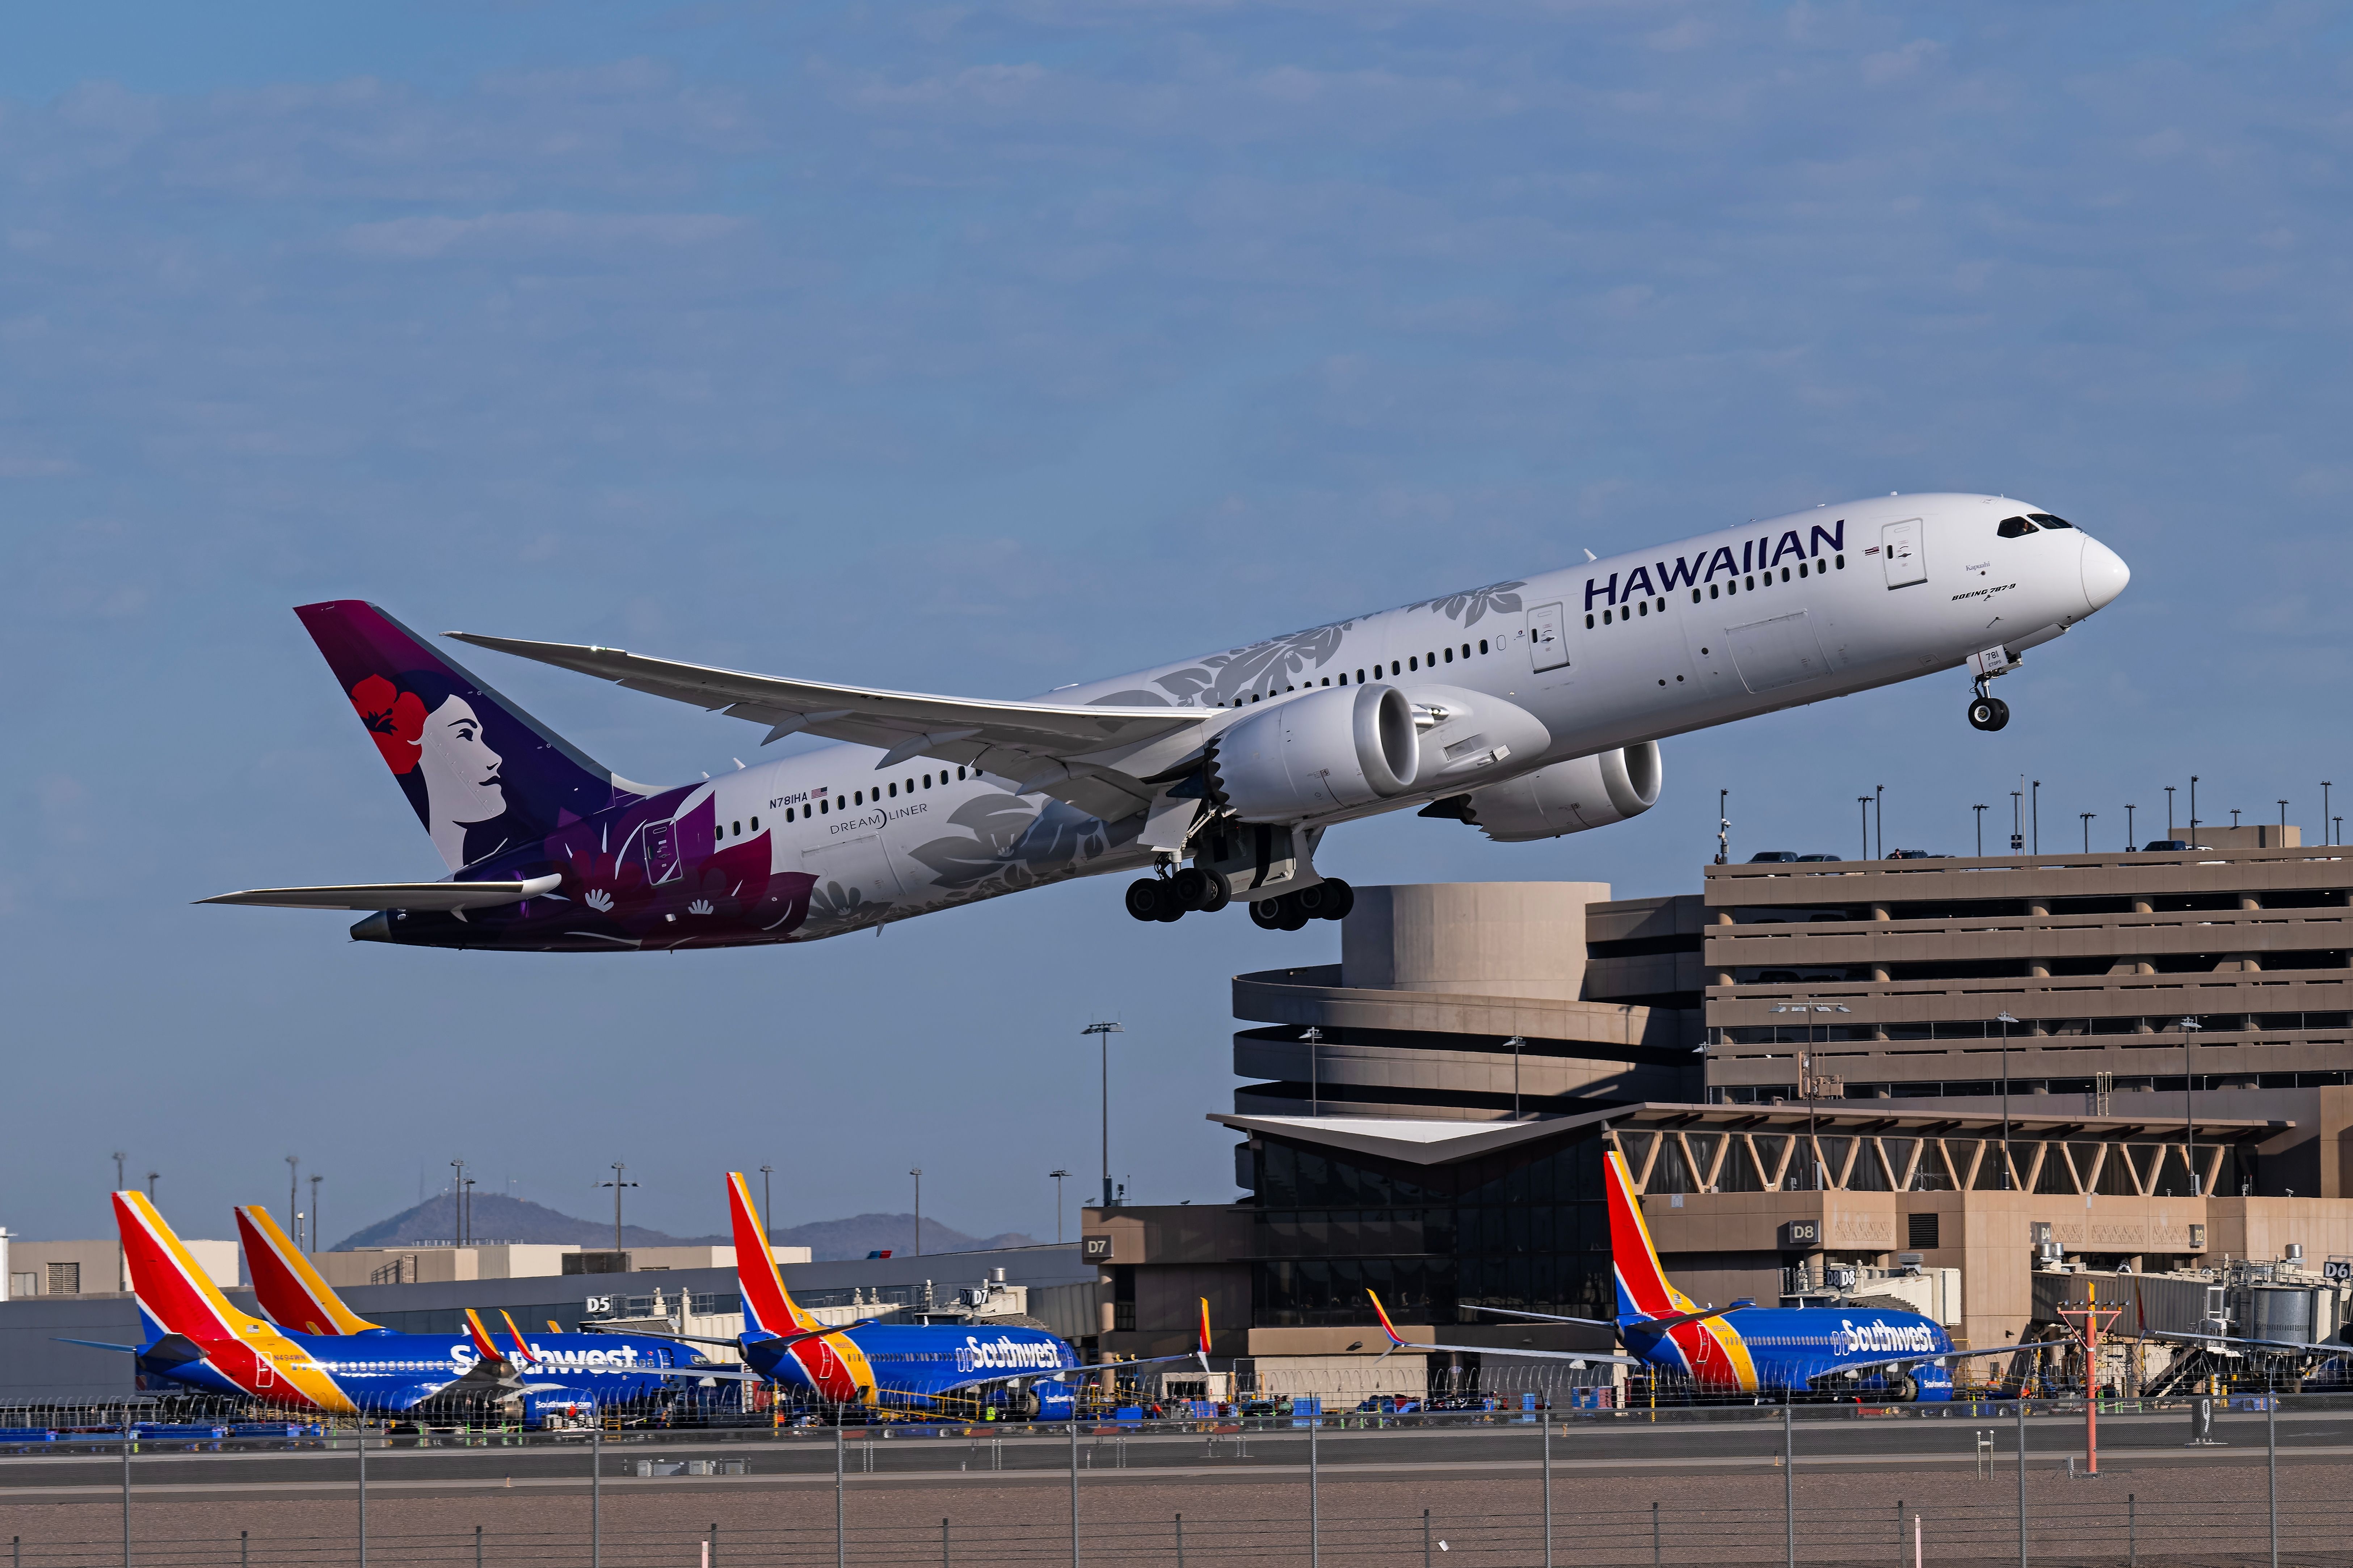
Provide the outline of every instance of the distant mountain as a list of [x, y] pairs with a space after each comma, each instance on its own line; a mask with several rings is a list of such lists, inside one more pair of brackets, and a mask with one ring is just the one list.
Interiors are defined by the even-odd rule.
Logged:
[[[611, 1247], [615, 1235], [610, 1223], [577, 1218], [536, 1203], [501, 1194], [481, 1193], [472, 1199], [470, 1234], [481, 1239], [527, 1243], [575, 1243], [586, 1247]], [[444, 1193], [357, 1232], [337, 1244], [334, 1249], [415, 1245], [429, 1241], [450, 1242], [458, 1237], [458, 1210], [454, 1195]], [[642, 1226], [625, 1226], [621, 1234], [624, 1247], [656, 1247], [685, 1244], [680, 1238]]]
[[[472, 1202], [471, 1235], [486, 1240], [551, 1244], [572, 1243], [591, 1248], [611, 1247], [614, 1235], [610, 1223], [575, 1217], [530, 1201], [492, 1194], [478, 1194]], [[809, 1247], [816, 1261], [862, 1258], [873, 1250], [913, 1251], [913, 1215], [869, 1213], [840, 1219], [812, 1222], [774, 1230], [775, 1245]], [[445, 1193], [355, 1233], [335, 1245], [334, 1250], [452, 1241], [457, 1236], [458, 1216], [455, 1198]], [[1040, 1245], [1033, 1237], [1010, 1232], [982, 1237], [958, 1231], [927, 1216], [923, 1223], [923, 1251], [926, 1256]], [[624, 1226], [621, 1240], [626, 1247], [732, 1244], [732, 1237], [724, 1235], [680, 1237], [642, 1226]]]
[[[902, 1256], [913, 1251], [915, 1230], [914, 1215], [911, 1213], [891, 1214], [869, 1213], [840, 1219], [811, 1222], [775, 1231], [772, 1239], [776, 1246], [808, 1246], [816, 1261], [862, 1258], [874, 1250], [890, 1249]], [[924, 1217], [922, 1227], [923, 1255], [933, 1255], [1037, 1246], [1040, 1243], [1026, 1234], [1009, 1232], [979, 1238]]]

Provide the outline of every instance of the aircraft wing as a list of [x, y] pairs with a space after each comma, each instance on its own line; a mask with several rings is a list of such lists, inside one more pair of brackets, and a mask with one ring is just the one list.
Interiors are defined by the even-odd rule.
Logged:
[[343, 885], [243, 890], [200, 900], [197, 903], [353, 910], [395, 910], [454, 911], [509, 905], [552, 891], [561, 884], [561, 876], [549, 875], [519, 881], [449, 881]]
[[802, 731], [828, 739], [886, 749], [877, 771], [921, 756], [965, 763], [1012, 781], [1017, 794], [1046, 793], [1107, 820], [1118, 820], [1148, 807], [1157, 789], [1117, 770], [1078, 759], [1149, 741], [1203, 723], [1216, 710], [1191, 708], [1124, 708], [981, 700], [772, 677], [650, 658], [620, 649], [450, 632], [452, 638], [616, 682], [621, 686], [771, 726], [763, 744]]
[[1399, 1349], [1499, 1355], [1528, 1359], [1549, 1359], [1577, 1363], [1604, 1363], [1635, 1366], [1646, 1364], [1640, 1358], [1602, 1352], [1561, 1352], [1486, 1346], [1434, 1344], [1406, 1342], [1398, 1335], [1377, 1293], [1368, 1291], [1384, 1333], [1391, 1343], [1384, 1356]]
[[1462, 1309], [1534, 1321], [1606, 1328], [1615, 1330], [1620, 1326], [1615, 1320], [1594, 1320], [1555, 1314], [1465, 1304]]

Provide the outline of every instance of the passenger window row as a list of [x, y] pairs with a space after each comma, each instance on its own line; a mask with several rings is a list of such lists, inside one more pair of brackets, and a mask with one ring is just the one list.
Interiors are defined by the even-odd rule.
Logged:
[[[1394, 677], [1409, 671], [1419, 671], [1426, 665], [1433, 669], [1442, 663], [1454, 663], [1458, 656], [1455, 647], [1449, 647], [1442, 651], [1431, 650], [1387, 664], [1387, 676]], [[1251, 693], [1233, 699], [1229, 705], [1237, 708], [1271, 697], [1296, 691], [1296, 686], [1285, 685], [1278, 690], [1271, 688], [1264, 693]], [[1460, 645], [1460, 658], [1466, 662], [1473, 657], [1473, 643], [1466, 642]], [[1324, 677], [1319, 680], [1310, 677], [1310, 688], [1335, 686], [1335, 677]], [[1486, 656], [1492, 651], [1488, 638], [1476, 640], [1476, 655]], [[1355, 683], [1362, 685], [1368, 680], [1366, 668], [1355, 670]], [[1383, 667], [1377, 663], [1370, 668], [1370, 679], [1383, 679]], [[1344, 670], [1336, 677], [1336, 684], [1345, 687], [1350, 684], [1349, 673]]]
[[[798, 808], [786, 808], [786, 821], [789, 823], [821, 814], [829, 814], [833, 805], [839, 804], [847, 806], [866, 805], [870, 792], [877, 801], [898, 796], [902, 791], [911, 795], [919, 788], [929, 789], [934, 787], [934, 775], [930, 773], [909, 776], [903, 782], [892, 781], [877, 790], [855, 790], [848, 799], [833, 795], [821, 798], [812, 806], [806, 805]], [[959, 766], [955, 769], [954, 780], [960, 782], [967, 778], [967, 767]], [[936, 784], [943, 786], [952, 781], [944, 768], [936, 775]], [[754, 830], [758, 830], [755, 817], [751, 820]], [[970, 776], [978, 777], [977, 770], [972, 770]]]
[[[1602, 611], [1598, 617], [1589, 612], [1585, 618], [1588, 628], [1623, 623], [1638, 616], [1649, 616], [1654, 603], [1659, 613], [1664, 614], [1668, 601], [1662, 597], [1653, 600], [1637, 601], [1631, 614], [1622, 605]], [[1736, 595], [1745, 588], [1755, 592], [1760, 584], [1770, 586], [1775, 581], [1775, 573], [1769, 568], [1765, 572], [1706, 585], [1704, 597], [1712, 600], [1723, 596]], [[1832, 569], [1845, 570], [1846, 561], [1841, 552], [1829, 565], [1819, 561], [1799, 563], [1793, 573], [1796, 580]], [[1778, 580], [1784, 584], [1793, 580], [1792, 568], [1783, 567], [1778, 570]], [[1690, 591], [1693, 604], [1703, 603], [1703, 590], [1695, 585]]]

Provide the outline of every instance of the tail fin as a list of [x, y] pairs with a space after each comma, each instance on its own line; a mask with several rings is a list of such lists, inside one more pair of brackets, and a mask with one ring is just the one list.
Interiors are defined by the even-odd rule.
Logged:
[[1397, 1332], [1391, 1321], [1377, 1293], [1368, 1289], [1367, 1293], [1370, 1298], [1384, 1333], [1389, 1342], [1392, 1352], [1407, 1344]]
[[467, 1308], [465, 1311], [469, 1337], [476, 1352], [486, 1361], [493, 1362], [506, 1360], [504, 1353], [499, 1350], [475, 1308]]
[[733, 1233], [747, 1329], [779, 1335], [821, 1326], [799, 1310], [784, 1287], [757, 1211], [749, 1195], [747, 1177], [733, 1172], [728, 1177]]
[[381, 1329], [380, 1325], [358, 1316], [349, 1309], [261, 1205], [242, 1205], [235, 1211], [247, 1265], [260, 1307], [280, 1327], [322, 1336], [349, 1335]]
[[544, 837], [563, 823], [607, 808], [620, 796], [645, 793], [632, 788], [375, 606], [360, 601], [332, 601], [295, 609], [451, 870]]
[[1612, 1257], [1620, 1322], [1635, 1321], [1694, 1310], [1692, 1302], [1670, 1284], [1649, 1233], [1630, 1176], [1621, 1153], [1611, 1150], [1606, 1153], [1606, 1181]]
[[1210, 1352], [1211, 1331], [1209, 1307], [1207, 1297], [1199, 1298], [1199, 1329], [1197, 1352], [1202, 1359], [1205, 1372], [1207, 1369], [1207, 1359]]
[[143, 1193], [133, 1190], [114, 1193], [113, 1205], [133, 1293], [143, 1314], [162, 1333], [178, 1334], [198, 1342], [241, 1341], [249, 1333], [269, 1332], [269, 1325], [235, 1307], [204, 1271]]
[[518, 1365], [535, 1365], [540, 1359], [530, 1348], [510, 1312], [502, 1309], [501, 1315], [517, 1352], [514, 1358]]

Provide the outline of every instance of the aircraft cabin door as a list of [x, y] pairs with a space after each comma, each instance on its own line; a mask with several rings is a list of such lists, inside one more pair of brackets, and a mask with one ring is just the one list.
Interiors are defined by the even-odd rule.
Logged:
[[1885, 524], [1883, 529], [1883, 564], [1887, 587], [1891, 589], [1925, 583], [1926, 578], [1924, 545], [1924, 521], [1916, 519]]
[[1558, 603], [1531, 607], [1527, 612], [1527, 630], [1534, 670], [1540, 672], [1567, 666], [1570, 662], [1564, 636], [1564, 605]]

